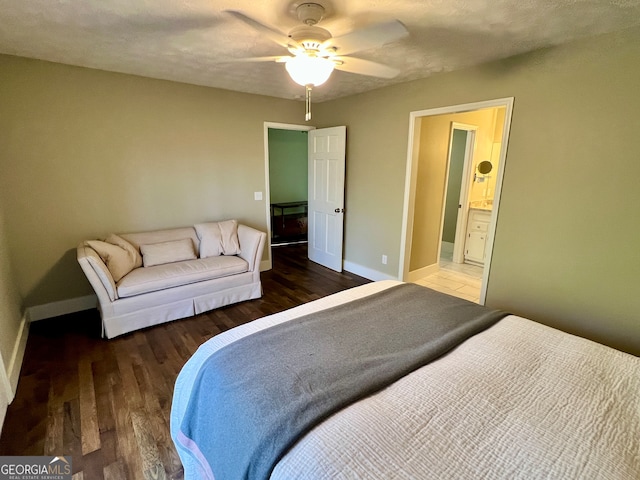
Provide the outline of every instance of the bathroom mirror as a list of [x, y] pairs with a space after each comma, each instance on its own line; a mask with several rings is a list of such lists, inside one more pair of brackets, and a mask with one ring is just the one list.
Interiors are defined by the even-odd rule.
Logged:
[[477, 165], [477, 172], [484, 175], [490, 173], [492, 170], [492, 163], [489, 161], [482, 161]]

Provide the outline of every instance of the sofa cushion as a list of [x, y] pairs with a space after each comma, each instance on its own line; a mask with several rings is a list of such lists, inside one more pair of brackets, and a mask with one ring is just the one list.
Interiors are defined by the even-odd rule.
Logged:
[[133, 296], [149, 292], [156, 291], [178, 286], [236, 274], [248, 271], [248, 263], [240, 257], [234, 256], [219, 256], [200, 259], [171, 263], [136, 269], [121, 279], [117, 286], [117, 293], [120, 298]]
[[110, 235], [105, 241], [93, 240], [86, 241], [85, 244], [96, 251], [108, 269], [115, 282], [117, 282], [124, 276], [132, 270], [141, 265], [140, 256], [135, 248], [126, 241], [115, 235]]
[[221, 255], [236, 255], [240, 253], [240, 246], [237, 233], [238, 225], [236, 220], [227, 220], [227, 221], [203, 223], [194, 225], [200, 242], [200, 258], [204, 258]]
[[144, 267], [148, 267], [187, 260], [197, 259], [197, 257], [195, 253], [192, 240], [188, 238], [178, 240], [144, 245], [140, 245]]

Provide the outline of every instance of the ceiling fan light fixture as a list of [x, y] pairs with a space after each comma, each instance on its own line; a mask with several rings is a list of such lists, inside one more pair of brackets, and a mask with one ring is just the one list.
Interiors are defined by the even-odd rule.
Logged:
[[303, 86], [311, 85], [316, 86], [321, 85], [327, 81], [334, 69], [334, 62], [326, 58], [303, 55], [298, 55], [287, 60], [285, 67], [293, 81]]

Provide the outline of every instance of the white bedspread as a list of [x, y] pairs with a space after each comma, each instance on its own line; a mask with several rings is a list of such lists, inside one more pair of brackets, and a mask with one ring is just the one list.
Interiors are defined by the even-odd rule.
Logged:
[[[640, 479], [640, 359], [516, 316], [509, 316], [491, 328], [473, 337], [445, 356], [424, 367], [369, 398], [352, 405], [325, 421], [309, 433], [280, 461], [272, 475], [272, 479], [537, 479]], [[171, 426], [177, 425], [188, 396], [193, 374], [210, 352], [244, 335], [291, 318], [387, 288], [398, 282], [378, 282], [353, 289], [250, 323], [216, 336], [201, 347], [184, 369], [176, 385]], [[185, 478], [192, 478], [191, 466], [185, 463]]]

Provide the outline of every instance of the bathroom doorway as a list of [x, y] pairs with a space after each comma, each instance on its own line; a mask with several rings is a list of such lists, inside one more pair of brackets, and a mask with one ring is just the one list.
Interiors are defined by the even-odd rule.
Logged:
[[[478, 303], [484, 304], [493, 248], [493, 241], [506, 155], [506, 149], [514, 98], [502, 99], [414, 112], [410, 113], [409, 143], [405, 184], [405, 195], [399, 278], [409, 281], [440, 271], [439, 260], [443, 233], [448, 167], [447, 158], [451, 140], [452, 122], [478, 125], [482, 120], [478, 117], [487, 116], [496, 108], [503, 109], [504, 121], [494, 125], [499, 131], [498, 139], [502, 147], [496, 160], [497, 168], [490, 177], [482, 177], [482, 181], [474, 182], [478, 177], [472, 177], [478, 163], [490, 159], [495, 136], [495, 128], [477, 129], [473, 164], [463, 182], [469, 182], [469, 200], [472, 195], [491, 193], [493, 197], [483, 240], [485, 244], [483, 256], [484, 261]], [[470, 202], [459, 203], [462, 213], [469, 211]], [[459, 215], [455, 223], [464, 223]], [[438, 158], [432, 161], [424, 159]]]

